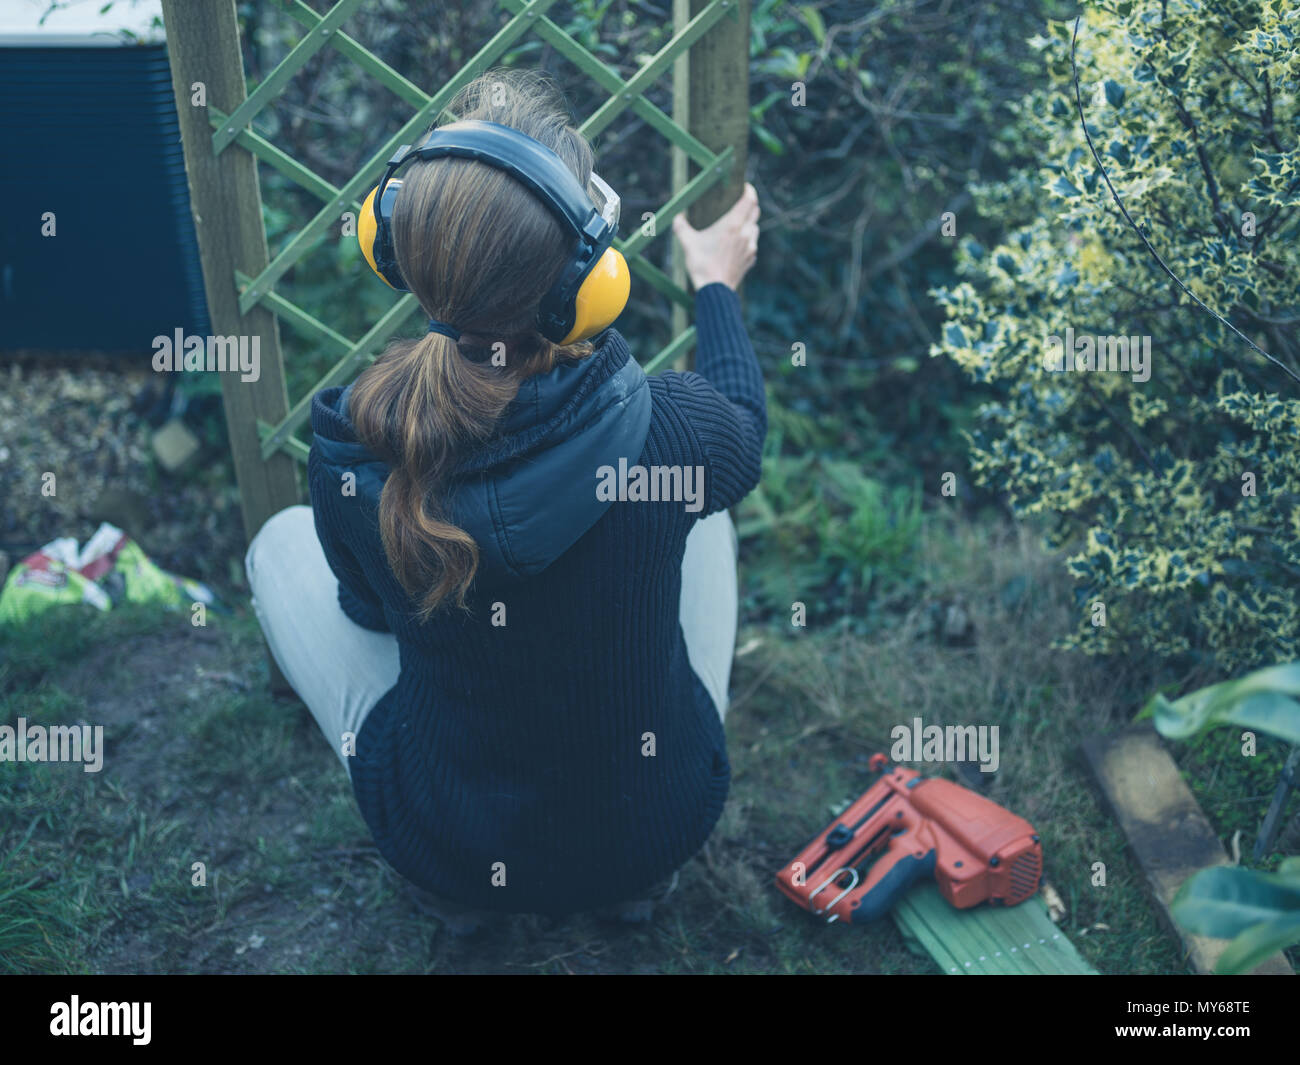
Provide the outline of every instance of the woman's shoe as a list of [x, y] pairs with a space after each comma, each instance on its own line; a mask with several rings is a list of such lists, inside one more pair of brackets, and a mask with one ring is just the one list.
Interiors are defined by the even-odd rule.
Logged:
[[623, 904], [620, 908], [618, 916], [620, 921], [631, 924], [649, 922], [653, 916], [655, 904], [652, 899], [646, 898]]
[[679, 878], [679, 872], [675, 871], [672, 877], [655, 885], [644, 898], [626, 901], [595, 911], [598, 917], [627, 924], [639, 924], [649, 922], [652, 918], [656, 902], [661, 902], [676, 889]]
[[472, 935], [481, 929], [491, 915], [487, 912], [472, 909], [434, 895], [411, 883], [410, 892], [413, 900], [422, 912], [435, 918], [440, 922], [450, 935], [457, 937], [466, 937]]

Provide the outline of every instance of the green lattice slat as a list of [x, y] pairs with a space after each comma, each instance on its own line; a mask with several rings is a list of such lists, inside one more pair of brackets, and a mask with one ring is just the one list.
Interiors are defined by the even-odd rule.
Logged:
[[523, 12], [498, 31], [480, 51], [392, 137], [388, 140], [347, 184], [286, 245], [240, 296], [240, 312], [245, 313], [259, 302], [271, 288], [324, 233], [330, 226], [337, 223], [341, 208], [352, 201], [366, 188], [399, 146], [411, 142], [429, 123], [429, 115], [436, 116], [463, 86], [490, 67], [494, 60], [530, 28], [537, 18], [554, 4], [557, 0], [531, 0]]
[[[310, 446], [296, 437], [288, 437], [273, 450], [281, 450], [300, 462], [306, 464], [310, 454]], [[274, 432], [274, 428], [263, 420], [257, 419], [258, 434], [264, 445]]]
[[[407, 103], [420, 108], [430, 100], [429, 95], [344, 33], [339, 32], [330, 36], [329, 44], [379, 81]], [[286, 13], [310, 29], [315, 28], [323, 18], [300, 0], [293, 0], [293, 5], [285, 8]]]
[[[260, 159], [318, 198], [328, 202], [337, 197], [339, 190], [264, 138], [248, 129], [244, 129], [236, 136], [236, 142]], [[220, 110], [210, 105], [208, 109], [210, 123], [218, 127], [226, 117]], [[359, 212], [361, 208], [360, 200], [353, 200], [352, 207]]]
[[696, 328], [693, 324], [675, 338], [643, 366], [644, 373], [651, 374], [657, 371], [664, 365], [674, 360], [685, 352], [694, 343], [696, 336]]
[[[349, 353], [355, 345], [348, 338], [332, 329], [275, 292], [270, 292], [263, 301], [266, 307], [270, 309], [282, 320], [306, 335], [313, 342], [324, 344], [338, 352]], [[252, 279], [241, 271], [236, 271], [237, 282], [243, 284]]]
[[288, 81], [326, 44], [339, 25], [359, 7], [362, 0], [340, 0], [321, 20], [289, 53], [266, 78], [230, 115], [226, 124], [213, 134], [213, 154], [220, 154], [235, 138], [238, 131], [246, 127], [257, 113], [274, 100]]
[[690, 294], [678, 285], [665, 273], [642, 256], [638, 255], [627, 259], [630, 273], [645, 282], [662, 295], [684, 307], [688, 312], [694, 308], [694, 302]]
[[[733, 148], [729, 147], [716, 157], [714, 164], [698, 174], [664, 204], [654, 216], [654, 231], [656, 235], [667, 231], [674, 216], [694, 203], [699, 197], [724, 176], [731, 167], [734, 156]], [[638, 227], [637, 232], [619, 247], [626, 255], [638, 255], [643, 247], [653, 238]]]

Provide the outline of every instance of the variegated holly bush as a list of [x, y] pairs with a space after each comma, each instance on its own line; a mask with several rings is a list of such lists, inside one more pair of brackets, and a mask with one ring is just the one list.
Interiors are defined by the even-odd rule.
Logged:
[[[1069, 548], [1067, 565], [1075, 581], [1079, 623], [1063, 644], [1094, 652], [1129, 651], [1208, 664], [1224, 672], [1300, 656], [1300, 379], [1300, 308], [1300, 11], [1290, 0], [1152, 1], [1086, 6], [1075, 49], [1080, 100], [1093, 143], [1117, 194], [1156, 252], [1198, 297], [1283, 365], [1271, 363], [1186, 296], [1152, 256], [1118, 208], [1081, 129], [1071, 57], [1072, 22], [1052, 23], [1032, 42], [1044, 58], [1044, 85], [1021, 102], [1015, 135], [1040, 148], [1042, 165], [975, 192], [979, 212], [1006, 220], [1005, 238], [992, 249], [962, 240], [958, 283], [935, 293], [947, 315], [941, 342], [934, 346], [996, 392], [968, 435], [976, 478], [1003, 491], [1019, 514], [1045, 517], [1052, 546]], [[1067, 327], [1077, 336], [1150, 337], [1150, 376], [1099, 369], [1055, 373], [1047, 368], [1048, 336], [1065, 337]]]

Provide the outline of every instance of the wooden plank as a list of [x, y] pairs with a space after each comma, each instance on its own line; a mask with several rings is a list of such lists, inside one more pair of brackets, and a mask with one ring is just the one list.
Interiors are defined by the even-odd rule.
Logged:
[[[1138, 860], [1164, 921], [1183, 942], [1188, 962], [1201, 974], [1210, 974], [1229, 941], [1193, 935], [1179, 928], [1168, 909], [1175, 895], [1186, 879], [1203, 868], [1230, 864], [1227, 853], [1179, 773], [1176, 766], [1153, 729], [1146, 725], [1111, 736], [1095, 737], [1084, 742], [1083, 751], [1104, 798]], [[1293, 969], [1279, 952], [1253, 970], [1252, 974], [1291, 975]]]
[[894, 920], [905, 935], [915, 938], [935, 961], [942, 973], [953, 975], [1094, 975], [1098, 973], [1079, 953], [1066, 936], [1051, 921], [1044, 903], [1037, 896], [1013, 907], [978, 906], [968, 910], [956, 910], [942, 896], [934, 882], [916, 886], [894, 909]]

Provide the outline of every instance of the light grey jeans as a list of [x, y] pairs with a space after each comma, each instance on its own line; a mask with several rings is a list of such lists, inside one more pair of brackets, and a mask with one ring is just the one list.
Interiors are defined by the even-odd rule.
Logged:
[[[311, 508], [300, 505], [283, 510], [268, 520], [250, 543], [245, 562], [254, 608], [276, 663], [347, 768], [342, 739], [345, 733], [356, 735], [372, 706], [396, 683], [400, 669], [396, 637], [359, 626], [344, 614], [338, 602], [338, 586], [317, 537]], [[727, 511], [722, 511], [699, 521], [687, 536], [683, 560], [679, 617], [690, 664], [709, 693], [721, 717], [725, 718], [738, 618], [737, 535]]]

